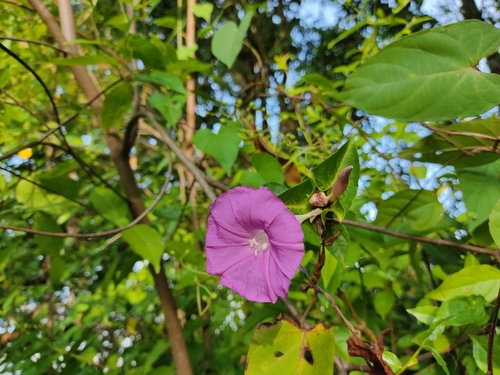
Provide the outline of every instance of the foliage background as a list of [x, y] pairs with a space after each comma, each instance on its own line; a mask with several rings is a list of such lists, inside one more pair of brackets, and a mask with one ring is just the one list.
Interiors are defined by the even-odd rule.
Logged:
[[[377, 91], [368, 92], [368, 98], [355, 103], [337, 94], [350, 85], [345, 80], [385, 46], [413, 33], [463, 19], [480, 19], [495, 26], [498, 20], [498, 2], [486, 0], [479, 9], [475, 2], [367, 1], [233, 1], [200, 3], [164, 0], [122, 1], [0, 1], [0, 41], [39, 75], [53, 98], [57, 113], [43, 87], [30, 71], [3, 50], [0, 62], [0, 223], [3, 229], [0, 242], [0, 367], [3, 373], [134, 374], [243, 374], [252, 337], [260, 322], [272, 322], [282, 313], [296, 319], [307, 311], [307, 325], [322, 321], [332, 326], [335, 337], [335, 365], [338, 375], [367, 369], [365, 360], [347, 355], [348, 328], [335, 312], [325, 294], [299, 291], [307, 281], [301, 272], [294, 278], [288, 298], [274, 305], [245, 302], [205, 272], [204, 245], [205, 224], [211, 200], [233, 186], [270, 184], [277, 193], [296, 185], [349, 139], [358, 152], [360, 168], [357, 194], [344, 219], [348, 246], [328, 253], [318, 285], [330, 296], [364, 339], [374, 342], [385, 327], [393, 330], [385, 341], [386, 360], [397, 373], [442, 374], [485, 374], [487, 337], [500, 278], [498, 272], [499, 186], [497, 92], [488, 92], [491, 111], [472, 110], [473, 121], [458, 122], [459, 117], [388, 120], [365, 109], [368, 101], [379, 98]], [[312, 228], [306, 225], [304, 267], [312, 273], [320, 242]], [[126, 226], [158, 198], [162, 198], [137, 226], [101, 237], [71, 237], [76, 233], [97, 233]], [[478, 63], [482, 71], [500, 72], [498, 52]], [[35, 231], [67, 233], [67, 237], [44, 237]], [[444, 99], [436, 104], [446, 111], [452, 104]], [[425, 97], [405, 104], [409, 110]], [[444, 87], [436, 80], [430, 88]], [[497, 354], [493, 365], [500, 372]], [[160, 194], [166, 179], [166, 194]]]

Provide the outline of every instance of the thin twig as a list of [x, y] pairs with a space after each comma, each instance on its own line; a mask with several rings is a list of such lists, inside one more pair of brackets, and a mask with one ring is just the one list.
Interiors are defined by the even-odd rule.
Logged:
[[[325, 296], [328, 300], [336, 313], [341, 319], [353, 335], [359, 337], [360, 333], [352, 324], [343, 314], [336, 304], [332, 296], [322, 288], [316, 284], [314, 289]], [[309, 281], [310, 283], [312, 280], [304, 266], [300, 265], [299, 268]]]
[[66, 51], [63, 50], [49, 43], [42, 41], [20, 38], [5, 36], [0, 36], [0, 40], [6, 40], [22, 42], [33, 44], [43, 45], [58, 51], [59, 52], [66, 54]]
[[500, 263], [500, 251], [498, 250], [482, 247], [473, 245], [463, 244], [442, 239], [430, 238], [408, 234], [395, 231], [383, 227], [375, 226], [370, 224], [357, 222], [355, 221], [344, 219], [341, 224], [362, 228], [368, 230], [373, 231], [392, 236], [416, 241], [424, 243], [429, 243], [437, 245], [454, 247], [460, 249], [471, 252], [482, 254], [486, 254], [494, 257], [496, 261]]
[[52, 134], [56, 131], [59, 130], [60, 126], [56, 126], [45, 133], [38, 139], [34, 141], [25, 144], [13, 150], [7, 152], [1, 155], [0, 156], [0, 161], [7, 159], [18, 153], [22, 150], [33, 147], [43, 142], [43, 140], [50, 136]]
[[124, 226], [112, 230], [100, 232], [84, 234], [78, 233], [58, 233], [41, 231], [28, 228], [24, 228], [6, 225], [0, 225], [0, 229], [4, 229], [39, 235], [43, 235], [52, 237], [75, 238], [95, 238], [113, 235], [124, 231], [133, 227], [149, 214], [160, 201], [165, 193], [170, 182], [170, 178], [172, 174], [172, 159], [170, 159], [169, 166], [165, 182], [157, 196], [149, 207], [139, 215], [130, 223]]
[[42, 79], [35, 70], [31, 68], [28, 64], [15, 53], [0, 43], [0, 48], [10, 56], [20, 63], [23, 67], [29, 71], [42, 86], [51, 103], [56, 121], [59, 126], [61, 124], [57, 107], [50, 91]]

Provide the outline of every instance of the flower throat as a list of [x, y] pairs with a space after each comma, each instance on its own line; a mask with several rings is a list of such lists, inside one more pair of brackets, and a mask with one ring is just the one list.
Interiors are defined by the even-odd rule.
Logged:
[[250, 240], [249, 241], [250, 247], [255, 250], [254, 251], [255, 256], [256, 256], [261, 252], [267, 250], [270, 246], [269, 239], [267, 235], [264, 231], [265, 230], [261, 230]]

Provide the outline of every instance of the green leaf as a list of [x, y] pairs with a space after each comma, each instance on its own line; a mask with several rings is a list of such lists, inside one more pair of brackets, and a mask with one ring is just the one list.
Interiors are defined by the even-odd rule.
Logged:
[[426, 295], [427, 298], [443, 301], [458, 297], [475, 295], [483, 297], [487, 302], [491, 302], [496, 298], [500, 284], [500, 270], [494, 267], [487, 265], [480, 265], [465, 268], [458, 272], [447, 277], [440, 286]]
[[125, 115], [131, 108], [133, 96], [133, 87], [128, 83], [122, 83], [115, 87], [107, 93], [103, 103], [102, 118], [103, 125], [105, 129], [109, 129], [115, 126], [123, 125], [123, 118]]
[[196, 17], [201, 18], [203, 18], [205, 21], [210, 22], [210, 20], [213, 10], [213, 4], [209, 3], [197, 3], [192, 7], [193, 13]]
[[139, 59], [144, 63], [144, 65], [155, 69], [162, 70], [165, 68], [165, 64], [163, 61], [163, 57], [161, 51], [149, 40], [144, 38], [137, 35], [129, 35], [129, 47], [131, 48], [134, 58]]
[[132, 250], [144, 259], [149, 261], [157, 273], [160, 272], [160, 264], [163, 253], [164, 246], [162, 237], [155, 229], [148, 225], [140, 224], [126, 230], [122, 234], [123, 238], [130, 246]]
[[252, 155], [251, 160], [251, 164], [256, 170], [259, 175], [267, 182], [275, 182], [280, 184], [284, 184], [284, 174], [281, 166], [278, 161], [274, 157], [269, 154], [265, 153], [257, 153]]
[[126, 203], [110, 189], [106, 188], [96, 187], [90, 194], [89, 199], [95, 209], [108, 220], [118, 226], [124, 226], [130, 222], [130, 211]]
[[69, 58], [60, 59], [52, 60], [51, 63], [61, 66], [84, 66], [93, 65], [106, 64], [114, 66], [118, 66], [119, 65], [118, 61], [114, 58], [110, 56], [106, 55], [99, 55], [97, 56], [81, 56]]
[[485, 302], [483, 298], [479, 297], [458, 297], [443, 302], [437, 311], [435, 318], [435, 321], [444, 320], [447, 326], [459, 326], [473, 324], [480, 326], [486, 323], [489, 318], [484, 309]]
[[143, 74], [137, 73], [133, 75], [140, 81], [145, 82], [155, 83], [165, 87], [180, 94], [187, 94], [183, 83], [181, 79], [175, 75], [170, 73], [159, 71], [153, 71], [148, 74]]
[[336, 240], [332, 243], [326, 246], [326, 248], [342, 265], [344, 268], [346, 265], [346, 261], [345, 261], [349, 243], [349, 233], [343, 225], [337, 221], [331, 218], [327, 217], [325, 221], [325, 226], [323, 234], [323, 238], [327, 239], [332, 236], [337, 235], [340, 231], [340, 234]]
[[[471, 334], [470, 338], [472, 339], [473, 347], [473, 357], [476, 363], [480, 370], [486, 373], [488, 369], [487, 364], [487, 356], [488, 340], [488, 336], [472, 336]], [[493, 375], [500, 375], [500, 356], [497, 354], [500, 353], [500, 340], [496, 339], [493, 346]]]
[[449, 375], [450, 375], [446, 362], [443, 359], [439, 353], [436, 349], [430, 346], [424, 346], [425, 349], [431, 352], [436, 360], [443, 369], [446, 374]]
[[228, 22], [222, 26], [216, 31], [212, 40], [211, 50], [214, 56], [227, 66], [231, 68], [242, 48], [245, 35], [250, 25], [253, 14], [253, 12], [247, 12], [245, 16], [242, 20], [239, 27], [233, 22]]
[[425, 305], [423, 306], [418, 306], [414, 308], [405, 310], [410, 314], [413, 315], [417, 320], [427, 325], [429, 325], [433, 322], [438, 309], [436, 306], [430, 305]]
[[67, 270], [67, 266], [63, 259], [59, 256], [53, 256], [50, 262], [50, 266], [49, 277], [52, 284], [54, 286], [57, 288], [64, 276]]
[[475, 67], [481, 59], [496, 52], [500, 43], [500, 30], [491, 25], [475, 20], [468, 20], [462, 22], [419, 32], [396, 41], [385, 48], [349, 76], [345, 84], [345, 91], [339, 95], [339, 99], [368, 113], [407, 122], [449, 120], [482, 114], [500, 103], [500, 76], [482, 73]]
[[278, 196], [285, 204], [289, 210], [296, 214], [302, 214], [309, 213], [313, 208], [309, 202], [309, 198], [310, 198], [314, 190], [314, 186], [310, 179], [306, 177], [306, 180], [282, 193]]
[[491, 235], [494, 240], [497, 247], [500, 247], [500, 199], [495, 205], [489, 218], [489, 226]]
[[456, 173], [459, 179], [460, 188], [463, 194], [463, 200], [467, 208], [467, 220], [469, 232], [471, 232], [488, 219], [495, 205], [500, 198], [500, 160], [489, 164], [472, 168], [456, 168]]
[[[41, 250], [42, 254], [49, 255], [58, 255], [64, 244], [64, 238], [47, 236], [39, 235], [35, 235], [34, 240], [36, 244]], [[33, 224], [33, 228], [40, 231], [56, 233], [62, 233], [62, 229], [52, 217], [52, 216], [46, 213], [42, 212], [36, 212], [33, 218], [34, 222]]]
[[335, 342], [332, 328], [320, 322], [310, 329], [299, 328], [291, 319], [284, 317], [273, 323], [264, 323], [259, 326], [252, 339], [247, 358], [247, 366], [245, 375], [286, 374], [317, 375], [330, 373], [333, 368]]
[[41, 185], [48, 188], [50, 192], [53, 192], [68, 198], [71, 199], [75, 199], [78, 195], [81, 185], [80, 181], [76, 181], [67, 176], [59, 176], [47, 178], [43, 171], [39, 176], [39, 181]]
[[23, 204], [27, 207], [38, 209], [54, 209], [58, 205], [64, 202], [64, 198], [60, 196], [52, 194], [28, 181], [22, 180], [17, 184], [16, 191], [16, 200]]
[[373, 303], [375, 311], [384, 319], [386, 316], [392, 309], [396, 300], [396, 296], [394, 294], [392, 290], [387, 289], [381, 291], [375, 295]]
[[500, 137], [500, 119], [496, 118], [489, 118], [470, 121], [462, 121], [461, 123], [439, 127], [437, 128], [446, 132], [441, 136], [437, 134], [433, 134], [420, 140], [411, 147], [405, 149], [397, 156], [410, 160], [434, 163], [439, 164], [449, 164], [458, 167], [469, 167], [487, 164], [497, 160], [500, 156], [492, 153], [481, 153], [471, 156], [465, 155], [462, 151], [472, 151], [478, 147], [485, 147], [492, 148], [495, 141], [487, 139], [474, 137], [474, 134], [492, 137]]
[[178, 121], [182, 114], [184, 103], [185, 105], [186, 95], [175, 95], [171, 97], [168, 97], [161, 93], [156, 93], [148, 98], [148, 102], [160, 112], [167, 122], [167, 125], [174, 128], [177, 126]]
[[221, 166], [228, 175], [231, 174], [231, 168], [237, 158], [239, 150], [239, 144], [241, 140], [238, 133], [238, 129], [233, 126], [222, 125], [218, 133], [214, 134], [210, 129], [201, 129], [196, 132], [193, 138], [193, 142], [198, 149], [214, 158]]
[[[353, 168], [349, 177], [349, 181], [347, 189], [345, 191], [338, 199], [345, 211], [347, 211], [351, 205], [356, 195], [358, 187], [359, 171], [359, 157], [354, 142], [354, 137], [351, 137], [348, 142], [344, 145], [332, 155], [312, 170], [316, 184], [318, 189], [325, 192], [330, 189], [342, 170], [351, 165]], [[329, 190], [326, 194], [330, 194]]]
[[233, 179], [233, 184], [238, 184], [255, 188], [259, 188], [265, 184], [265, 181], [256, 173], [252, 171], [244, 170], [240, 171], [238, 171], [238, 175]]
[[441, 220], [443, 210], [442, 206], [432, 192], [423, 190], [418, 191], [414, 190], [401, 190], [377, 206], [378, 212], [377, 218], [374, 223], [379, 226], [387, 226], [402, 231], [423, 234], [429, 233], [435, 231], [438, 224]]

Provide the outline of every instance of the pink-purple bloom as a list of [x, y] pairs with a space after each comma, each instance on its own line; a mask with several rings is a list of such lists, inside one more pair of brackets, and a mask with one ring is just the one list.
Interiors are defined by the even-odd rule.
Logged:
[[249, 300], [259, 302], [276, 302], [278, 297], [285, 297], [288, 293], [290, 283], [300, 264], [304, 253], [303, 234], [300, 223], [284, 203], [267, 188], [254, 189], [249, 187], [237, 187], [222, 195], [210, 205], [211, 214], [208, 219], [208, 226], [206, 241], [207, 273], [221, 275], [222, 284]]

